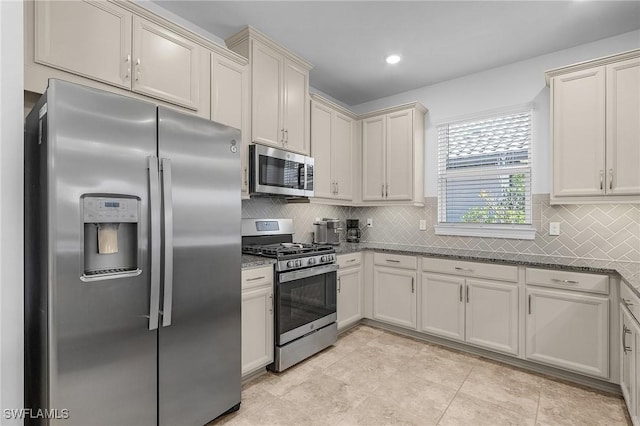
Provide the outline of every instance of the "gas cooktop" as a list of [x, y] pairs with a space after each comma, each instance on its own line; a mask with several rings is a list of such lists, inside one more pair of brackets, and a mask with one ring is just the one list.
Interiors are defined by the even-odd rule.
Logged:
[[258, 244], [242, 246], [242, 253], [275, 258], [291, 258], [311, 256], [320, 254], [335, 253], [335, 250], [333, 246], [328, 245], [301, 243], [278, 243], [262, 245]]

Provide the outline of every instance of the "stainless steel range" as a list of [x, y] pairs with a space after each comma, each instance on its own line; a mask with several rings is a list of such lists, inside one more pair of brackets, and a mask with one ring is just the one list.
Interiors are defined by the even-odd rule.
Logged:
[[332, 245], [293, 243], [294, 229], [292, 219], [242, 219], [242, 253], [275, 258], [276, 260], [274, 275], [275, 291], [275, 361], [268, 368], [278, 373], [331, 345], [337, 340], [336, 309], [337, 266], [335, 256], [335, 249]]

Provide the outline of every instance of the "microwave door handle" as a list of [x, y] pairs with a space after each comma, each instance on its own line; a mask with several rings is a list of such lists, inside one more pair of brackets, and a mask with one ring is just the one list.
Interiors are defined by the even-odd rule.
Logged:
[[172, 307], [173, 271], [173, 220], [172, 187], [171, 160], [162, 158], [161, 161], [163, 204], [165, 245], [164, 246], [164, 286], [163, 315], [162, 326], [165, 327], [171, 325]]

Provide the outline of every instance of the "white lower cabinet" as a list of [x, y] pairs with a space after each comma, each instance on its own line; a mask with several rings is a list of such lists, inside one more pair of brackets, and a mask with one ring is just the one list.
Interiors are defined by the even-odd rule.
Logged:
[[444, 337], [469, 343], [489, 349], [514, 355], [518, 355], [518, 288], [516, 284], [508, 284], [476, 279], [469, 279], [453, 276], [423, 273], [422, 278], [422, 312], [421, 330]]
[[242, 363], [242, 375], [244, 376], [265, 367], [273, 361], [274, 342], [273, 291], [273, 266], [247, 270], [242, 271]]
[[416, 269], [407, 269], [375, 265], [373, 276], [373, 315], [374, 319], [396, 325], [416, 330], [416, 312], [417, 308], [416, 303]]
[[630, 313], [625, 308], [624, 304], [620, 305], [620, 324], [621, 334], [620, 357], [620, 369], [621, 373], [620, 382], [621, 389], [631, 418], [637, 425], [638, 415], [638, 387], [640, 384], [638, 378], [640, 372], [638, 369], [640, 366], [640, 356], [637, 351], [640, 344], [638, 327]]
[[360, 264], [361, 253], [355, 253], [338, 256], [338, 264], [341, 266], [337, 273], [337, 323], [338, 329], [342, 329], [358, 321], [363, 318], [362, 299], [362, 291], [363, 279], [362, 268]]
[[528, 288], [526, 293], [527, 299], [526, 332], [526, 358], [568, 370], [601, 378], [609, 378], [609, 297], [582, 294], [570, 291]]

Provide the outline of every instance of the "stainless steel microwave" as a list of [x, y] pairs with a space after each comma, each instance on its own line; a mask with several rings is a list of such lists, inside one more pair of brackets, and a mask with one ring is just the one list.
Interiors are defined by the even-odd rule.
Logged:
[[314, 192], [313, 174], [314, 162], [313, 158], [279, 149], [255, 144], [249, 146], [249, 190], [251, 195], [269, 195], [299, 197], [314, 197]]

